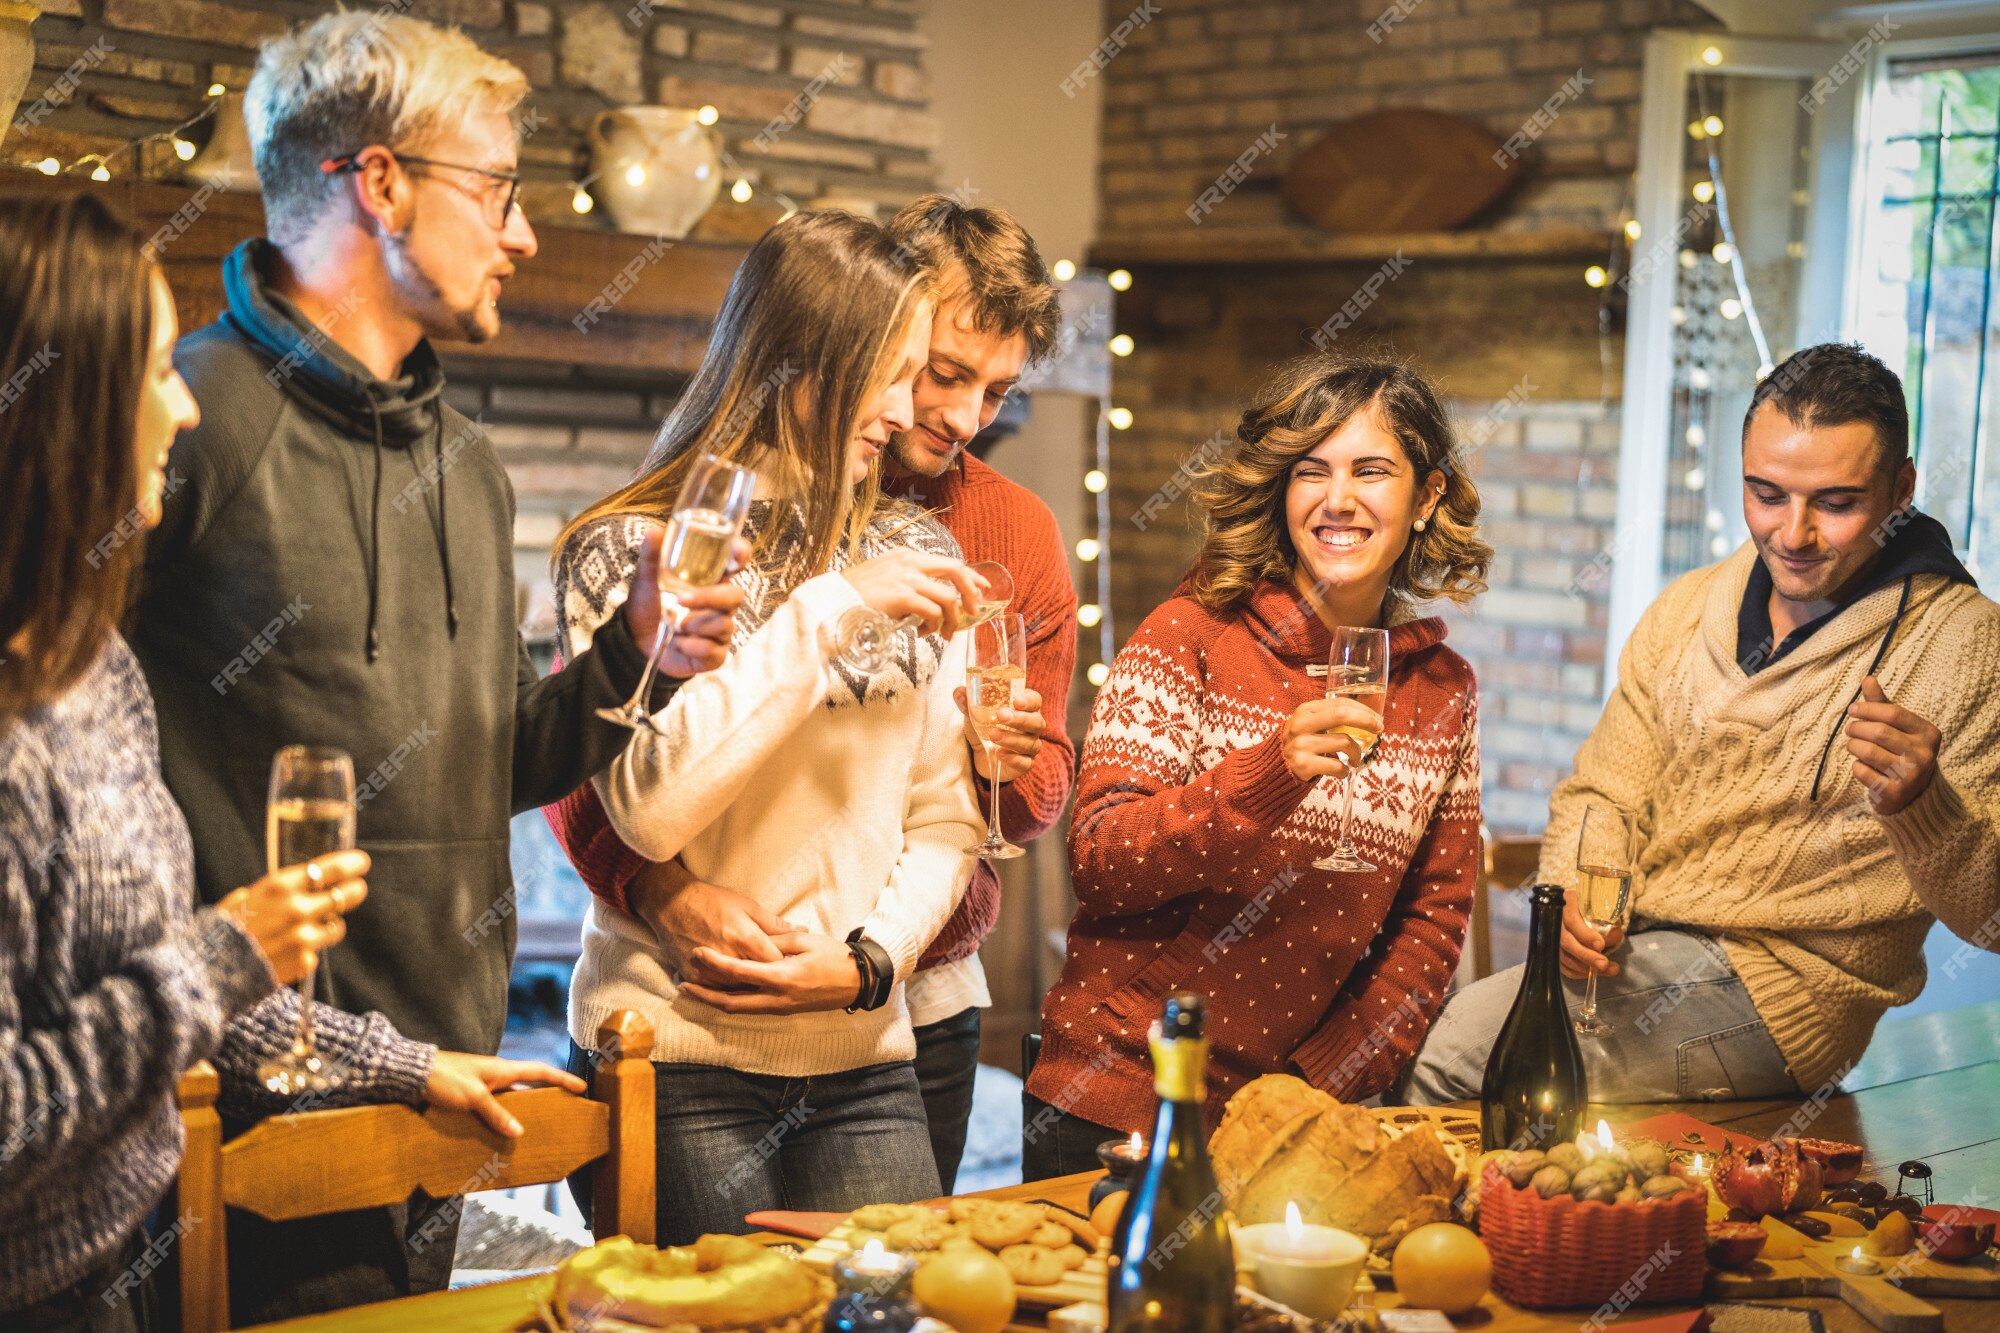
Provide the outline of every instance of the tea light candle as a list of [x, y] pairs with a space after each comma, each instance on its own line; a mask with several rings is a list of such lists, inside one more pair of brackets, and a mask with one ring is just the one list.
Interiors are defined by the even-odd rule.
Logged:
[[1859, 1275], [1874, 1275], [1881, 1271], [1879, 1263], [1864, 1254], [1860, 1246], [1856, 1245], [1849, 1256], [1837, 1260], [1837, 1267], [1843, 1271]]
[[1145, 1161], [1148, 1155], [1148, 1145], [1137, 1131], [1133, 1131], [1128, 1139], [1108, 1139], [1098, 1145], [1095, 1153], [1108, 1174], [1093, 1185], [1089, 1198], [1089, 1205], [1092, 1210], [1109, 1194], [1128, 1187], [1132, 1175]]
[[1322, 1320], [1339, 1318], [1348, 1302], [1368, 1251], [1367, 1242], [1347, 1232], [1329, 1227], [1304, 1223], [1296, 1203], [1288, 1203], [1285, 1222], [1236, 1227], [1235, 1241], [1245, 1265], [1254, 1270], [1257, 1285], [1262, 1293], [1309, 1317]]

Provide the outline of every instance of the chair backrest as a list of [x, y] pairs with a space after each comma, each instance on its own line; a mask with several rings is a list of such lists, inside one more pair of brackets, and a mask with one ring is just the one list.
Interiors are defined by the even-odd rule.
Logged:
[[1460, 983], [1470, 983], [1492, 974], [1494, 970], [1490, 904], [1490, 892], [1496, 889], [1514, 889], [1531, 880], [1538, 870], [1541, 839], [1535, 836], [1496, 835], [1482, 824], [1482, 863], [1475, 887], [1475, 898], [1458, 975]]
[[[520, 1139], [505, 1140], [468, 1113], [397, 1105], [375, 1105], [274, 1116], [225, 1144], [215, 1106], [219, 1083], [213, 1067], [202, 1061], [181, 1080], [180, 1094], [187, 1144], [179, 1175], [176, 1213], [223, 1221], [225, 1207], [236, 1207], [276, 1222], [402, 1202], [419, 1188], [438, 1200], [472, 1192], [557, 1181], [595, 1161], [593, 1229], [599, 1238], [622, 1234], [649, 1244], [655, 1239], [655, 1081], [651, 1061], [654, 1033], [647, 1019], [628, 1010], [613, 1012], [598, 1030], [598, 1061], [588, 1098], [553, 1087], [501, 1093], [498, 1100], [525, 1129]], [[183, 1333], [220, 1333], [230, 1326], [226, 1224], [192, 1227], [179, 1239]]]

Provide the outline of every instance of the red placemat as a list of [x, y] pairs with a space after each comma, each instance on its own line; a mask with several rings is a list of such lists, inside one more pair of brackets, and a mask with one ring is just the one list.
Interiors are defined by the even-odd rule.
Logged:
[[[1748, 1148], [1762, 1141], [1758, 1138], [1727, 1130], [1702, 1122], [1686, 1114], [1674, 1112], [1612, 1126], [1614, 1139], [1645, 1137], [1657, 1139], [1671, 1148], [1684, 1148], [1713, 1153], [1720, 1151], [1726, 1142], [1734, 1143], [1739, 1148]], [[1699, 1142], [1692, 1142], [1687, 1138], [1690, 1133], [1696, 1135]]]
[[749, 1213], [745, 1218], [746, 1224], [760, 1229], [817, 1240], [826, 1236], [849, 1216], [845, 1212], [815, 1212], [770, 1210]]

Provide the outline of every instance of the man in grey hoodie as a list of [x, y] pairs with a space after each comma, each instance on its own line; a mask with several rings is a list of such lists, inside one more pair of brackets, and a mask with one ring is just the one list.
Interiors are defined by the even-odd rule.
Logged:
[[[157, 700], [164, 774], [193, 831], [199, 892], [208, 902], [262, 874], [265, 783], [272, 752], [292, 742], [340, 746], [356, 760], [359, 842], [373, 856], [372, 899], [320, 967], [320, 997], [341, 1012], [321, 1021], [362, 1023], [418, 1070], [429, 1103], [472, 1110], [504, 1134], [520, 1132], [491, 1095], [529, 1071], [497, 1059], [515, 938], [507, 821], [570, 792], [615, 757], [631, 733], [594, 716], [634, 691], [661, 617], [651, 557], [642, 560], [624, 609], [562, 673], [539, 680], [516, 629], [512, 493], [503, 466], [479, 426], [445, 404], [433, 337], [483, 342], [497, 335], [500, 286], [537, 243], [515, 201], [517, 141], [511, 114], [528, 88], [521, 73], [454, 32], [385, 12], [336, 13], [265, 45], [245, 102], [271, 239], [246, 241], [225, 261], [226, 312], [179, 343], [174, 360], [204, 412], [171, 452], [165, 515], [150, 544], [132, 641]], [[442, 1286], [449, 1277], [458, 1206], [417, 1195], [409, 1205], [280, 1225], [232, 1214], [232, 1289], [237, 1322], [259, 1322]], [[695, 610], [662, 659], [660, 698], [684, 676], [720, 664], [740, 593], [727, 583], [683, 601]], [[237, 1120], [269, 1110], [268, 1099], [242, 1098]]]

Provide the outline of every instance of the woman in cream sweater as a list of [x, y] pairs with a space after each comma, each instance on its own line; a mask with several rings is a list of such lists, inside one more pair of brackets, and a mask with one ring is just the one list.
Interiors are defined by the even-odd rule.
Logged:
[[[656, 1027], [660, 1238], [682, 1244], [702, 1232], [742, 1230], [744, 1213], [763, 1208], [848, 1209], [870, 1201], [911, 1201], [939, 1191], [913, 1061], [915, 1047], [901, 984], [970, 881], [969, 848], [982, 834], [953, 690], [965, 680], [965, 646], [935, 632], [900, 634], [891, 666], [871, 676], [836, 662], [832, 622], [859, 605], [949, 630], [955, 605], [977, 593], [947, 532], [923, 512], [878, 500], [872, 462], [893, 431], [909, 428], [911, 384], [928, 348], [931, 303], [925, 280], [878, 228], [844, 214], [803, 214], [777, 226], [750, 251], [726, 299], [707, 355], [638, 481], [581, 516], [561, 544], [555, 577], [566, 645], [579, 650], [608, 615], [649, 525], [663, 521], [692, 458], [708, 452], [758, 469], [761, 495], [750, 516], [755, 555], [734, 577], [747, 594], [726, 668], [684, 686], [595, 785], [618, 833], [634, 850], [743, 896], [780, 957], [774, 962], [669, 955], [646, 923], [593, 901], [570, 1000], [577, 1057], [610, 1010], [642, 1011]], [[756, 989], [767, 976], [783, 979], [782, 996]]]

